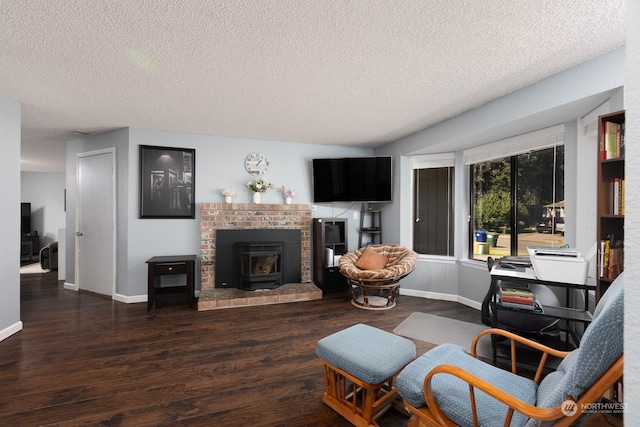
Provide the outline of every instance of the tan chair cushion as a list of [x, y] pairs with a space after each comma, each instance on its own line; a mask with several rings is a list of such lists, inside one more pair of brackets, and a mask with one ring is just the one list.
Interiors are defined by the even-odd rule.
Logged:
[[355, 265], [359, 268], [365, 270], [379, 270], [384, 268], [388, 264], [389, 258], [381, 254], [370, 248], [365, 248], [362, 254], [358, 260]]

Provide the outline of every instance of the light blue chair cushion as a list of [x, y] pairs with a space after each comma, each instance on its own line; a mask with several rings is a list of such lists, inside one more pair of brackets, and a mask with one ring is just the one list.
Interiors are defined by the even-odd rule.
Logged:
[[[555, 372], [548, 374], [537, 387], [533, 381], [513, 374], [473, 358], [462, 347], [451, 344], [440, 345], [421, 356], [409, 365], [398, 375], [396, 384], [401, 397], [414, 407], [424, 406], [425, 402], [423, 385], [427, 374], [436, 366], [447, 364], [458, 366], [528, 403], [540, 407], [551, 407], [561, 404], [569, 395], [577, 399], [600, 378], [623, 353], [623, 280], [624, 274], [620, 274], [598, 303], [592, 323], [588, 326], [581, 340], [580, 347], [567, 356], [560, 364]], [[468, 384], [448, 374], [436, 374], [432, 380], [432, 387], [437, 404], [449, 418], [459, 425], [472, 425], [473, 420], [469, 402]], [[508, 408], [483, 393], [476, 390], [476, 399], [480, 426], [502, 426]], [[537, 426], [551, 424], [528, 419], [516, 412], [512, 421], [511, 426]]]
[[[613, 283], [601, 298], [595, 311], [593, 321], [587, 328], [581, 340], [579, 348], [575, 350], [561, 362], [556, 372], [546, 376], [539, 386], [537, 396], [537, 407], [552, 407], [560, 404], [570, 396], [577, 399], [600, 378], [623, 353], [623, 311], [624, 295], [623, 272]], [[526, 427], [551, 425], [551, 423], [545, 423], [530, 419]]]
[[380, 384], [394, 375], [407, 364], [416, 358], [416, 348], [413, 342], [397, 335], [363, 324], [357, 324], [319, 340], [316, 349], [317, 356], [332, 365], [368, 384]]
[[[526, 402], [535, 406], [537, 386], [532, 380], [518, 376], [479, 360], [467, 353], [463, 347], [452, 344], [443, 344], [427, 352], [410, 364], [398, 375], [396, 383], [399, 393], [407, 402], [415, 407], [419, 407], [425, 404], [423, 389], [424, 380], [426, 376], [434, 367], [444, 364], [458, 366]], [[473, 425], [473, 417], [470, 407], [469, 389], [468, 384], [449, 374], [436, 374], [432, 380], [432, 387], [436, 401], [443, 412], [453, 421], [462, 426]], [[505, 405], [476, 389], [475, 394], [477, 404], [480, 426], [502, 426], [508, 409]], [[511, 426], [522, 426], [528, 419], [516, 412], [512, 420]]]

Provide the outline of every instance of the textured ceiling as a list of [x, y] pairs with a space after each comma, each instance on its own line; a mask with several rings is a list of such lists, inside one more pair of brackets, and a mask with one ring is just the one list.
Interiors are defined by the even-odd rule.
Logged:
[[[625, 0], [348, 0], [224, 0], [200, 1], [170, 0], [0, 0], [0, 91], [23, 103], [22, 145], [23, 170], [45, 170], [54, 151], [78, 129], [94, 133], [125, 126], [308, 143], [378, 146], [456, 115], [624, 45]], [[45, 153], [48, 160], [43, 164], [34, 156]]]

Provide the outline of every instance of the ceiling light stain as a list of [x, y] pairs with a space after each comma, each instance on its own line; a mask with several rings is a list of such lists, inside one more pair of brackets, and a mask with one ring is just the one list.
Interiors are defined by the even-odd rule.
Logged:
[[138, 68], [143, 70], [147, 72], [151, 72], [155, 70], [155, 66], [149, 57], [142, 52], [134, 48], [130, 48], [127, 52], [127, 55]]

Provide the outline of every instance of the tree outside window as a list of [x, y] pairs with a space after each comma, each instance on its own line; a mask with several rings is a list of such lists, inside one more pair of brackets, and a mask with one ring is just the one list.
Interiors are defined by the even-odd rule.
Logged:
[[553, 147], [493, 160], [471, 164], [472, 211], [471, 220], [470, 253], [474, 259], [486, 260], [489, 256], [498, 257], [510, 255], [524, 256], [528, 255], [527, 246], [560, 246], [564, 244], [564, 145], [558, 145]]

